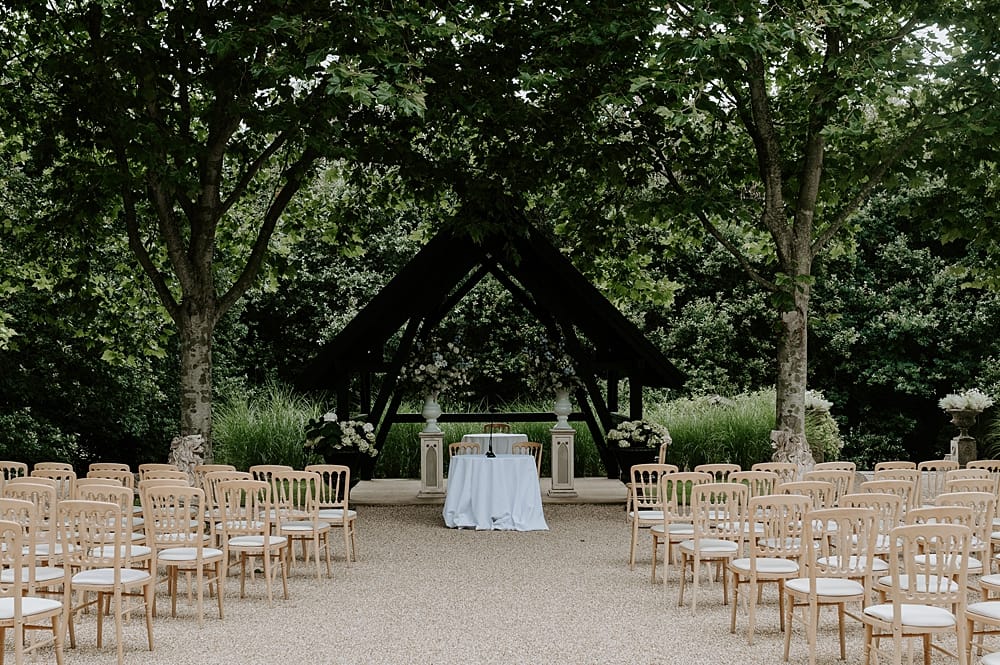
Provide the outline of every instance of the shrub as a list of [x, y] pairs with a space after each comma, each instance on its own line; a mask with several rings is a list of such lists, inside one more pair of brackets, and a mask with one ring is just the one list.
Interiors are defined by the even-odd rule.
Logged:
[[53, 424], [34, 415], [28, 406], [7, 414], [0, 414], [0, 448], [3, 452], [4, 459], [27, 463], [29, 466], [41, 461], [59, 461], [72, 463], [79, 471], [88, 460], [79, 443], [79, 437], [74, 433], [63, 432]]
[[309, 419], [318, 417], [322, 412], [320, 405], [273, 381], [258, 391], [237, 388], [223, 400], [216, 412], [213, 433], [216, 462], [232, 464], [243, 471], [256, 464], [284, 464], [299, 469], [314, 461], [304, 448], [306, 423]]

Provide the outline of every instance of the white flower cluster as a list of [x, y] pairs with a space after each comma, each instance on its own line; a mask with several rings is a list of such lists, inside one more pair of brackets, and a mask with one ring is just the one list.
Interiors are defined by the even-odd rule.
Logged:
[[443, 392], [470, 384], [468, 373], [469, 363], [463, 356], [459, 345], [453, 341], [442, 345], [429, 344], [415, 346], [411, 363], [402, 368], [400, 372], [401, 382], [412, 387], [421, 395]]
[[807, 390], [805, 394], [805, 408], [823, 412], [829, 412], [833, 405], [833, 402], [826, 399], [822, 392], [815, 390]]
[[968, 410], [980, 412], [988, 408], [994, 404], [993, 398], [979, 389], [973, 388], [961, 392], [956, 394], [948, 394], [938, 402], [939, 407], [946, 411]]
[[657, 424], [641, 420], [621, 422], [607, 433], [607, 438], [609, 442], [621, 448], [638, 447], [658, 447], [664, 443], [669, 445], [672, 441], [667, 429]]
[[355, 448], [362, 453], [373, 457], [377, 455], [377, 451], [375, 447], [375, 441], [374, 426], [370, 423], [361, 421], [349, 420], [340, 423], [342, 434], [339, 444], [335, 444], [333, 448]]
[[375, 446], [376, 441], [373, 424], [358, 420], [349, 420], [338, 422], [335, 412], [328, 412], [320, 418], [309, 421], [306, 430], [306, 439], [305, 448], [321, 454], [338, 450], [356, 449], [360, 452], [372, 457], [377, 456], [378, 452]]

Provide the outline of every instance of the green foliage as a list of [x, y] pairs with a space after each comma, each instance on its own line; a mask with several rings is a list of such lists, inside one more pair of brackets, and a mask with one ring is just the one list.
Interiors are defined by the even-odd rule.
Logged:
[[30, 408], [26, 407], [11, 413], [0, 414], [0, 447], [4, 459], [26, 463], [30, 466], [40, 461], [58, 461], [72, 463], [77, 470], [84, 469], [88, 460], [87, 452], [81, 448], [77, 435], [64, 433], [56, 426], [32, 413]]
[[805, 418], [806, 437], [814, 458], [818, 461], [830, 461], [839, 460], [844, 441], [840, 437], [838, 424], [828, 411], [807, 408]]
[[305, 429], [308, 421], [319, 416], [322, 412], [318, 405], [275, 382], [271, 382], [259, 389], [238, 390], [224, 397], [215, 414], [215, 462], [234, 464], [240, 471], [256, 464], [284, 464], [299, 469], [314, 461], [305, 449]]
[[677, 465], [683, 469], [691, 469], [698, 464], [723, 462], [740, 464], [744, 468], [749, 468], [754, 463], [771, 459], [770, 432], [774, 429], [775, 415], [774, 391], [760, 391], [741, 395], [730, 399], [719, 397], [684, 398], [650, 406], [647, 418], [668, 428], [673, 441], [667, 452], [666, 461]]

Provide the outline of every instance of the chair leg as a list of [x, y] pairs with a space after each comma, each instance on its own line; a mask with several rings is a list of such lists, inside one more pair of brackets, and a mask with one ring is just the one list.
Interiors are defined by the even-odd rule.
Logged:
[[629, 560], [629, 569], [634, 571], [635, 559], [635, 553], [638, 535], [638, 520], [633, 519], [630, 545]]

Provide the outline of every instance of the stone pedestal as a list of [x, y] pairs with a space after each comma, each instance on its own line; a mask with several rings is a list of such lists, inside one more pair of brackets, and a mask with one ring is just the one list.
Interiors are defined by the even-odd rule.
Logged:
[[547, 495], [555, 497], [577, 497], [574, 485], [574, 478], [575, 430], [571, 427], [562, 428], [557, 425], [550, 430], [551, 438], [551, 465], [552, 483]]
[[417, 497], [440, 497], [445, 495], [445, 489], [443, 472], [444, 446], [444, 433], [439, 430], [435, 432], [419, 432], [420, 442], [420, 487]]
[[958, 462], [963, 469], [969, 462], [977, 459], [976, 441], [973, 437], [960, 435], [951, 440], [951, 454], [947, 457]]

